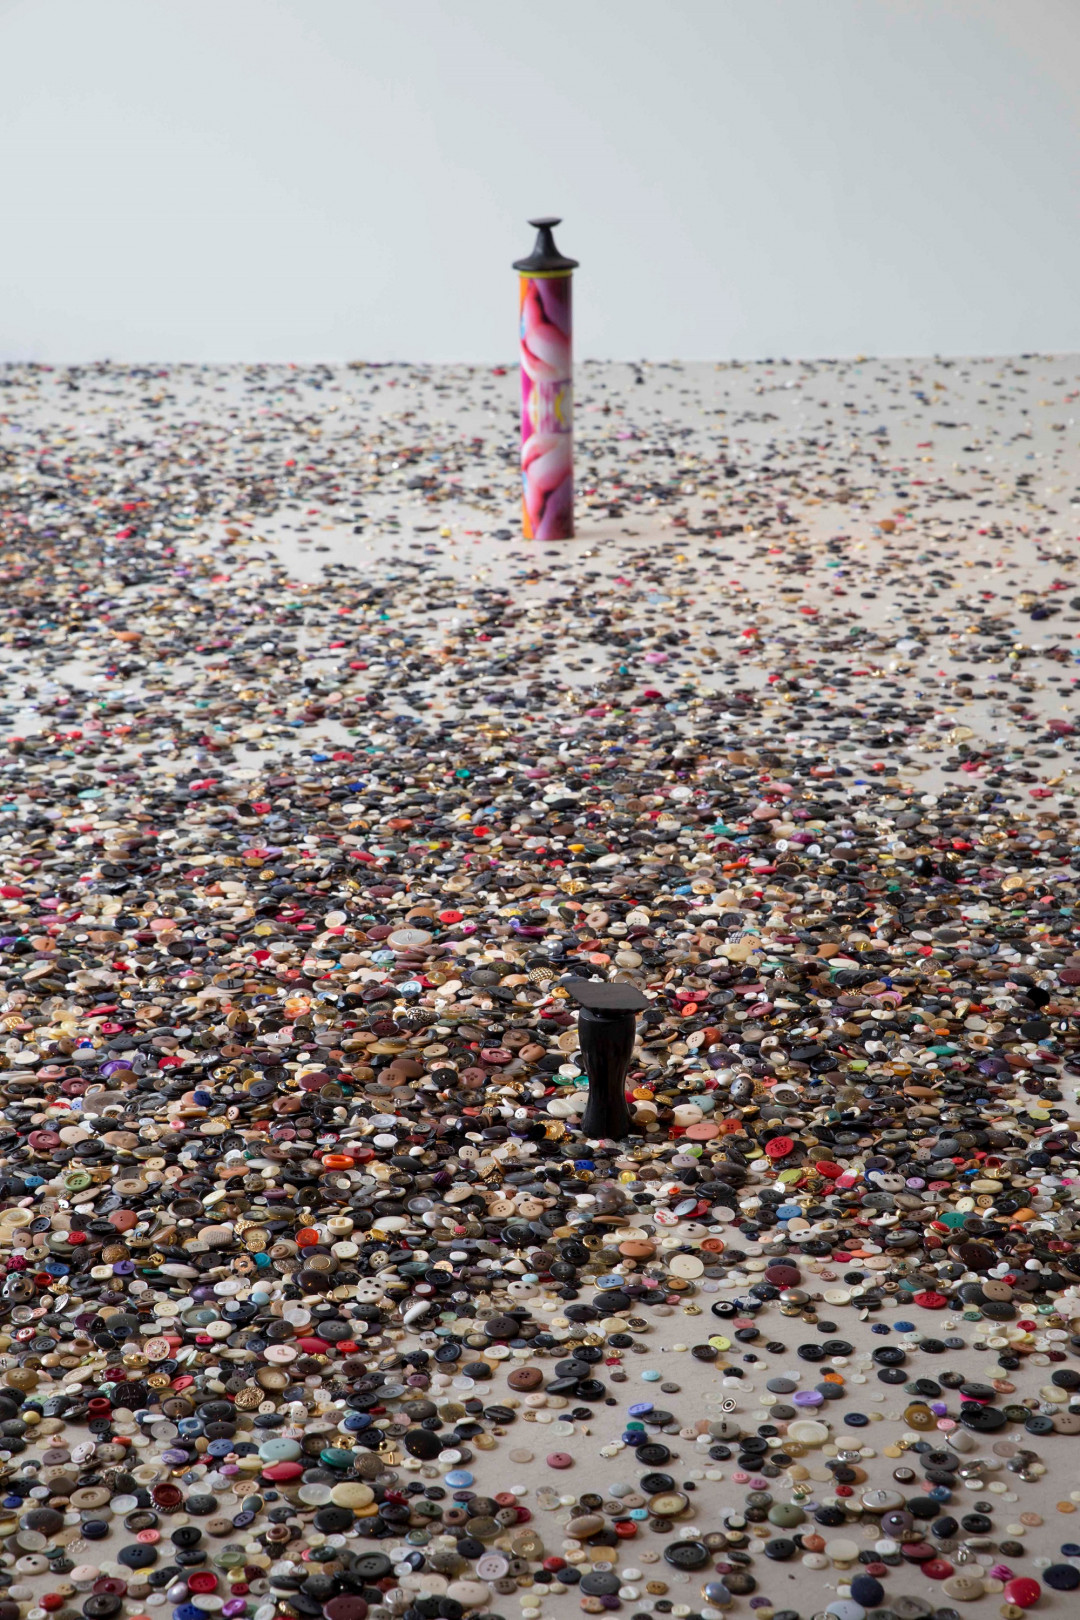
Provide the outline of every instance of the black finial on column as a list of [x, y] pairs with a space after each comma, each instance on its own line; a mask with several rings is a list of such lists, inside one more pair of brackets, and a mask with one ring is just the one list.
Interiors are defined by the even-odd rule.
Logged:
[[578, 1025], [580, 1048], [589, 1082], [588, 1102], [581, 1123], [582, 1134], [589, 1139], [623, 1140], [632, 1132], [633, 1125], [624, 1090], [635, 1043], [636, 1013], [648, 1007], [648, 999], [633, 984], [568, 978], [561, 983], [579, 1007]]

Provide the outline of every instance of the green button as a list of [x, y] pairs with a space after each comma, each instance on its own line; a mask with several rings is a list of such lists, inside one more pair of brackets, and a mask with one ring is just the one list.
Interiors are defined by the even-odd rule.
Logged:
[[331, 1468], [346, 1469], [351, 1468], [355, 1462], [355, 1453], [345, 1448], [330, 1447], [320, 1452], [320, 1460], [323, 1465]]

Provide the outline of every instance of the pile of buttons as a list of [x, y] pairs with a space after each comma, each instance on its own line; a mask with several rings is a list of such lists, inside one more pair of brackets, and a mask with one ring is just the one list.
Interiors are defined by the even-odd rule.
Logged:
[[[1060, 1439], [1080, 1433], [1080, 1253], [1075, 816], [1064, 775], [1021, 798], [1001, 740], [941, 762], [917, 707], [901, 744], [853, 700], [871, 679], [869, 634], [836, 650], [844, 609], [804, 619], [797, 650], [758, 626], [729, 664], [716, 657], [717, 629], [742, 606], [709, 560], [749, 496], [714, 450], [696, 461], [698, 522], [596, 561], [507, 551], [501, 495], [478, 495], [495, 584], [476, 587], [460, 564], [466, 537], [425, 539], [300, 585], [256, 536], [397, 490], [419, 425], [383, 419], [375, 471], [341, 432], [332, 469], [306, 444], [311, 419], [280, 404], [294, 383], [265, 367], [229, 376], [244, 406], [165, 409], [204, 376], [10, 371], [6, 531], [0, 653], [15, 708], [0, 767], [0, 1620], [134, 1615], [265, 1620], [538, 1620], [560, 1612], [916, 1620], [994, 1595], [1006, 1620], [1080, 1587], [1080, 1548], [1052, 1528], [1080, 1505]], [[648, 999], [627, 1084], [635, 1128], [626, 1142], [586, 1141], [578, 1128], [586, 1094], [568, 978], [630, 979]], [[805, 443], [761, 452], [762, 479], [796, 476]], [[95, 427], [59, 425], [75, 394], [116, 411]], [[1060, 759], [1072, 722], [1052, 719], [1030, 741]], [[896, 550], [919, 520], [914, 501], [876, 537]], [[900, 657], [884, 689], [913, 698], [919, 674]], [[239, 459], [220, 429], [229, 407], [247, 426]], [[677, 518], [689, 497], [655, 481], [657, 506]], [[782, 536], [784, 522], [757, 513], [753, 545]], [[672, 583], [688, 559], [700, 565], [692, 601]], [[843, 714], [844, 742], [805, 732]], [[935, 694], [970, 697], [969, 674]]]

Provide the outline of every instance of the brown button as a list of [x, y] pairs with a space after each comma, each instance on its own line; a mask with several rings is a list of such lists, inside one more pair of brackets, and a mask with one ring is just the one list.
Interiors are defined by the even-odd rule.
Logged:
[[540, 1369], [526, 1366], [514, 1369], [507, 1378], [507, 1385], [513, 1390], [526, 1392], [535, 1390], [542, 1384], [544, 1375]]
[[324, 1604], [323, 1613], [327, 1620], [366, 1620], [368, 1605], [364, 1599], [354, 1594], [342, 1594], [331, 1598]]

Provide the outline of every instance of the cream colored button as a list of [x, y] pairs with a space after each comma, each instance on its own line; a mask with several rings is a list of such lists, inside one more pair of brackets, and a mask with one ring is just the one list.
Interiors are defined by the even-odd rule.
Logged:
[[160, 1337], [155, 1337], [148, 1340], [143, 1349], [143, 1353], [151, 1361], [158, 1361], [170, 1358], [173, 1352], [172, 1347], [166, 1338]]
[[943, 1581], [942, 1592], [949, 1598], [960, 1601], [972, 1601], [984, 1595], [985, 1588], [983, 1579], [976, 1575], [956, 1574]]
[[825, 1424], [812, 1420], [797, 1420], [788, 1425], [787, 1433], [788, 1437], [802, 1444], [814, 1446], [823, 1444], [829, 1437], [829, 1431]]
[[354, 1509], [367, 1506], [374, 1500], [374, 1493], [371, 1487], [363, 1483], [348, 1481], [333, 1485], [331, 1499], [335, 1505]]
[[292, 1345], [285, 1343], [269, 1344], [264, 1351], [265, 1358], [270, 1362], [284, 1364], [296, 1359], [297, 1351]]
[[701, 1259], [695, 1254], [679, 1253], [672, 1256], [667, 1263], [669, 1271], [678, 1278], [691, 1279], [701, 1276], [704, 1270], [704, 1265]]
[[450, 1583], [446, 1592], [447, 1597], [460, 1603], [468, 1609], [476, 1609], [486, 1604], [491, 1595], [489, 1587], [481, 1581], [462, 1579]]
[[853, 1541], [845, 1539], [836, 1539], [826, 1543], [825, 1552], [834, 1564], [841, 1565], [853, 1562], [858, 1557], [859, 1549], [858, 1544]]

